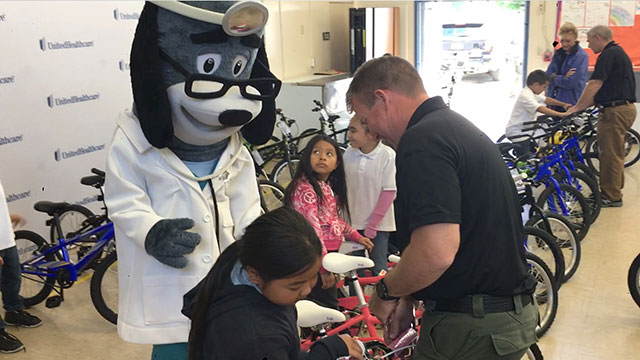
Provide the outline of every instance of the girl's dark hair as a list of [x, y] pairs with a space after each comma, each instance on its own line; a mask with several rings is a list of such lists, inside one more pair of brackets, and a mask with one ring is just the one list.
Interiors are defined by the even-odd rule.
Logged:
[[288, 186], [285, 192], [285, 204], [290, 207], [292, 203], [292, 197], [298, 184], [301, 180], [303, 176], [310, 182], [318, 198], [319, 204], [323, 201], [324, 197], [316, 175], [312, 169], [310, 161], [311, 156], [314, 146], [320, 141], [324, 141], [329, 143], [334, 147], [337, 159], [337, 167], [328, 177], [327, 182], [332, 189], [336, 199], [338, 212], [339, 216], [346, 220], [350, 219], [349, 207], [347, 196], [347, 189], [343, 158], [341, 149], [336, 141], [330, 137], [324, 134], [320, 134], [313, 137], [308, 143], [303, 152], [294, 177]]
[[202, 281], [193, 312], [190, 317], [192, 321], [189, 337], [189, 360], [202, 359], [201, 351], [207, 324], [207, 313], [216, 298], [216, 293], [230, 283], [230, 272], [238, 258], [244, 267], [250, 266], [258, 272], [262, 280], [266, 282], [277, 279], [289, 278], [308, 270], [321, 256], [322, 246], [314, 229], [301, 214], [291, 208], [283, 207], [258, 217], [254, 222], [247, 227], [242, 238], [231, 245], [223, 252], [207, 275]]

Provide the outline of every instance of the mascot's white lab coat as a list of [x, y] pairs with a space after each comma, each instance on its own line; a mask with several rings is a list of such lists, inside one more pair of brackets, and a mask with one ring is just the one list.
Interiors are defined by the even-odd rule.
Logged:
[[[118, 333], [125, 341], [146, 344], [161, 344], [187, 342], [190, 324], [188, 319], [180, 312], [183, 302], [183, 294], [195, 286], [209, 271], [220, 253], [243, 233], [244, 229], [261, 213], [259, 196], [254, 167], [250, 154], [242, 144], [239, 134], [233, 134], [210, 179], [215, 189], [219, 215], [220, 239], [216, 239], [215, 224], [215, 208], [209, 184], [201, 190], [197, 179], [182, 161], [168, 148], [158, 149], [148, 143], [137, 120], [131, 112], [120, 115], [108, 157], [106, 187], [109, 217], [114, 221], [118, 256], [119, 288]], [[176, 269], [163, 264], [146, 253], [144, 246], [146, 234], [160, 219], [192, 218], [196, 224], [190, 231], [201, 235], [201, 241], [192, 254], [186, 255], [189, 264], [183, 269]]]

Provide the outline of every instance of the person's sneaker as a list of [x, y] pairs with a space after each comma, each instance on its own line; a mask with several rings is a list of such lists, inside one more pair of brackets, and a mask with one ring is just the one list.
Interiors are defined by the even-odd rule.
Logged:
[[14, 353], [25, 348], [21, 341], [11, 334], [7, 333], [4, 329], [0, 329], [0, 353]]
[[603, 198], [601, 200], [601, 206], [604, 207], [622, 207], [623, 205], [623, 204], [622, 200], [611, 200]]
[[23, 310], [16, 311], [6, 311], [4, 320], [7, 324], [11, 325], [15, 325], [28, 328], [32, 328], [40, 326], [42, 323], [41, 319]]

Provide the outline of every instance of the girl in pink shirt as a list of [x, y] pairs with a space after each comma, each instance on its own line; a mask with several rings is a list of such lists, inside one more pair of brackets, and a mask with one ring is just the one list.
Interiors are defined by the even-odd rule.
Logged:
[[[295, 175], [286, 192], [285, 203], [300, 213], [311, 223], [323, 245], [323, 254], [338, 250], [344, 238], [362, 244], [370, 251], [373, 247], [371, 240], [363, 236], [345, 221], [349, 216], [345, 175], [342, 155], [336, 142], [326, 135], [318, 135], [310, 140], [304, 151]], [[334, 275], [321, 268], [319, 282], [308, 297], [326, 306], [337, 308], [337, 297]]]

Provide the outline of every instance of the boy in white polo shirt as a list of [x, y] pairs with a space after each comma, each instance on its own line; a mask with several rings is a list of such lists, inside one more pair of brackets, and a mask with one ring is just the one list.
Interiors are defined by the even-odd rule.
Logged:
[[527, 80], [527, 85], [519, 95], [512, 111], [511, 116], [506, 128], [506, 136], [513, 142], [519, 142], [528, 141], [527, 135], [536, 136], [543, 134], [543, 130], [539, 129], [535, 131], [523, 131], [524, 128], [531, 128], [533, 125], [524, 125], [525, 122], [536, 121], [536, 116], [537, 112], [556, 117], [562, 117], [569, 114], [565, 112], [562, 113], [551, 109], [545, 105], [553, 105], [562, 107], [566, 110], [573, 105], [564, 103], [544, 95], [544, 91], [548, 87], [550, 80], [549, 74], [542, 70], [535, 70], [528, 75]]
[[354, 116], [351, 120], [347, 134], [350, 144], [343, 157], [347, 184], [347, 195], [351, 220], [351, 225], [373, 241], [374, 245], [370, 255], [375, 264], [372, 270], [375, 276], [387, 270], [387, 258], [389, 233], [396, 230], [394, 217], [393, 202], [396, 194], [395, 171], [395, 151], [387, 145], [382, 144], [375, 135], [371, 133], [366, 125], [362, 124], [358, 117]]

